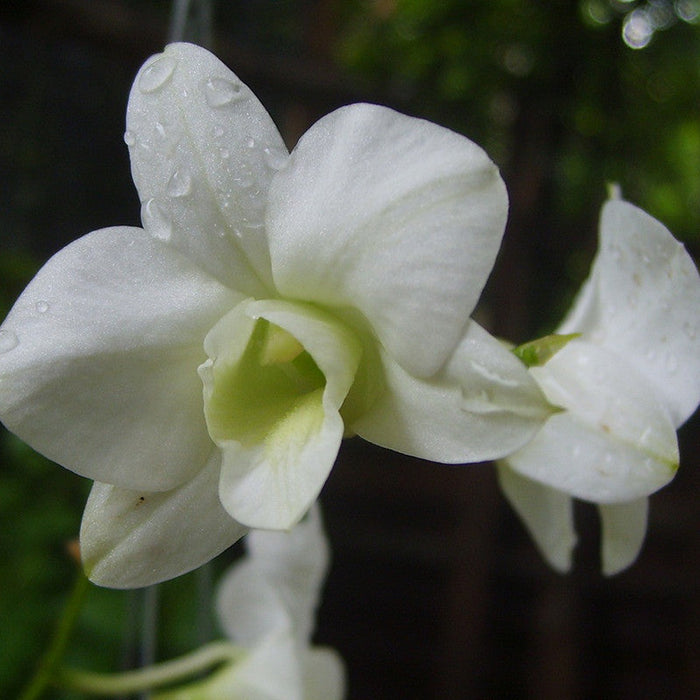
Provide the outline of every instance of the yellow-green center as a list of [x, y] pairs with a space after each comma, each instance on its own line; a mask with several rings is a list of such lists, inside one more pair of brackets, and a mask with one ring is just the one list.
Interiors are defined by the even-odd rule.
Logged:
[[257, 319], [244, 353], [235, 364], [215, 367], [216, 378], [207, 405], [207, 422], [212, 437], [218, 440], [236, 440], [247, 446], [259, 442], [273, 429], [285, 423], [288, 417], [306, 413], [311, 405], [319, 406], [326, 382], [325, 377], [312, 358], [295, 337], [285, 330], [264, 319]]

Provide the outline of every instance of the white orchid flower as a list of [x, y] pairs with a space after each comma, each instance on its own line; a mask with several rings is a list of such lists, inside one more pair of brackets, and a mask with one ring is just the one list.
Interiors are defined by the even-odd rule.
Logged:
[[700, 303], [700, 277], [689, 254], [664, 226], [643, 211], [624, 201], [612, 200], [605, 204], [601, 216], [599, 250], [589, 277], [557, 333], [561, 334], [553, 355], [540, 366], [536, 360], [530, 371], [551, 403], [565, 410], [550, 417], [534, 439], [498, 466], [501, 486], [550, 564], [559, 571], [569, 570], [575, 540], [571, 496], [598, 504], [601, 520], [601, 555], [603, 572], [609, 575], [628, 567], [637, 557], [646, 533], [648, 497], [674, 477], [679, 462], [676, 429], [694, 412], [700, 400], [700, 341], [697, 334]]
[[253, 531], [246, 537], [247, 555], [229, 569], [218, 588], [217, 607], [219, 619], [235, 650], [234, 660], [204, 680], [158, 695], [156, 700], [218, 700], [222, 698], [245, 698], [249, 700], [340, 700], [344, 695], [345, 677], [342, 659], [332, 648], [310, 646], [316, 612], [329, 563], [329, 552], [318, 506], [313, 506], [305, 519], [288, 532]]
[[387, 448], [436, 461], [458, 463], [501, 457], [525, 443], [549, 409], [523, 365], [469, 318], [495, 260], [506, 219], [507, 195], [496, 167], [478, 146], [445, 128], [366, 103], [342, 108], [320, 120], [302, 138], [290, 156], [267, 112], [246, 86], [209, 52], [189, 44], [173, 44], [144, 64], [130, 93], [125, 137], [142, 206], [143, 229], [117, 226], [88, 234], [54, 255], [25, 290], [0, 328], [0, 416], [7, 427], [47, 457], [95, 481], [83, 519], [80, 548], [91, 580], [116, 587], [141, 586], [178, 575], [207, 561], [239, 538], [247, 527], [285, 529], [295, 525], [315, 500], [334, 462], [343, 435], [355, 434]]

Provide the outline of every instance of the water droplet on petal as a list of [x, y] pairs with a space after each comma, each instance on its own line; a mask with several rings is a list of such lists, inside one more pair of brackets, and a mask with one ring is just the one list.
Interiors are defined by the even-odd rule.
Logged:
[[162, 56], [154, 61], [142, 71], [139, 80], [139, 89], [146, 94], [154, 92], [160, 89], [169, 81], [173, 74], [177, 62], [172, 58], [168, 56]]
[[270, 169], [275, 170], [279, 170], [284, 166], [287, 161], [288, 157], [287, 153], [283, 149], [273, 148], [265, 148], [263, 153], [265, 162]]
[[15, 333], [8, 330], [0, 329], [0, 353], [4, 353], [9, 351], [13, 349], [17, 346], [19, 342], [17, 337]]
[[205, 85], [205, 98], [210, 107], [223, 107], [243, 97], [242, 87], [242, 83], [219, 78], [209, 78]]
[[127, 130], [124, 134], [123, 139], [127, 146], [132, 146], [134, 145], [136, 140], [135, 136], [132, 131]]
[[249, 137], [246, 142], [246, 146], [250, 149], [254, 149], [256, 146], [256, 142], [254, 138], [250, 137]]
[[36, 302], [36, 309], [38, 313], [42, 314], [47, 312], [49, 308], [49, 304], [45, 300], [41, 300]]
[[163, 139], [167, 138], [166, 131], [164, 125], [160, 122], [156, 122], [155, 127], [155, 129], [158, 135]]
[[241, 188], [246, 189], [250, 188], [254, 183], [254, 178], [252, 173], [249, 168], [242, 167], [237, 176], [234, 180]]
[[183, 197], [189, 194], [192, 188], [192, 179], [190, 173], [185, 169], [176, 169], [173, 173], [166, 187], [167, 194], [172, 197]]
[[153, 237], [163, 241], [168, 241], [172, 233], [172, 222], [153, 198], [151, 198], [142, 205], [141, 212], [141, 216], [144, 227]]

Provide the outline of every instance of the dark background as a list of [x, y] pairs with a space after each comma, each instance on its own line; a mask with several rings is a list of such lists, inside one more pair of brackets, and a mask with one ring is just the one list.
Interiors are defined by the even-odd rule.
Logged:
[[[700, 223], [700, 5], [696, 0], [553, 0], [533, 3], [522, 0], [215, 1], [212, 50], [256, 92], [273, 116], [289, 146], [320, 116], [349, 101], [375, 101], [450, 127], [482, 144], [500, 166], [512, 200], [504, 246], [478, 311], [479, 319], [496, 333], [518, 343], [553, 330], [586, 273], [595, 249], [597, 216], [609, 181], [619, 183], [625, 196], [663, 221], [698, 259]], [[401, 456], [356, 440], [346, 442], [322, 496], [335, 558], [319, 618], [317, 640], [338, 648], [348, 664], [350, 698], [700, 698], [700, 534], [698, 451], [698, 417], [681, 429], [681, 471], [673, 483], [652, 498], [649, 537], [637, 563], [612, 580], [599, 575], [598, 526], [593, 507], [577, 506], [580, 542], [572, 575], [560, 576], [547, 568], [499, 493], [491, 465], [445, 467]], [[122, 138], [128, 90], [139, 65], [166, 43], [170, 2], [103, 0], [0, 2], [0, 318], [41, 263], [66, 243], [91, 230], [114, 224], [139, 225], [139, 207]], [[0, 694], [14, 697], [44, 650], [75, 573], [64, 543], [75, 537], [89, 484], [38, 456], [4, 431], [0, 435]], [[132, 665], [140, 595], [93, 588], [72, 641], [67, 661], [94, 670], [118, 670]], [[202, 642], [193, 631], [199, 578], [189, 575], [160, 587], [159, 659], [186, 652]], [[630, 27], [656, 27], [643, 49], [628, 46], [645, 40]], [[236, 547], [213, 564], [214, 576], [236, 555]]]

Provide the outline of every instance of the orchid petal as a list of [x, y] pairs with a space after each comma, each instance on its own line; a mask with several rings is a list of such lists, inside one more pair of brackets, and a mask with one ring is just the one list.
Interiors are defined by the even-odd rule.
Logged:
[[277, 174], [271, 185], [267, 223], [274, 281], [282, 295], [333, 307], [354, 307], [364, 315], [391, 356], [408, 372], [421, 378], [434, 374], [453, 352], [490, 272], [501, 241], [507, 213], [507, 194], [496, 167], [480, 148], [462, 136], [428, 122], [405, 116], [385, 108], [366, 104], [344, 107], [321, 119], [301, 138], [286, 167]]
[[245, 528], [231, 518], [222, 507], [217, 495], [220, 455], [214, 448], [205, 468], [191, 481], [172, 491], [155, 493], [123, 489], [95, 482], [84, 512], [80, 537], [83, 562], [90, 579], [97, 584], [120, 588], [141, 587], [179, 576], [209, 561], [245, 534]]
[[603, 573], [608, 576], [616, 574], [628, 567], [635, 561], [643, 544], [646, 535], [648, 512], [648, 497], [626, 503], [604, 504], [598, 505], [601, 521], [601, 556]]
[[535, 433], [551, 410], [526, 368], [509, 350], [474, 322], [470, 322], [464, 336], [444, 369], [430, 380], [422, 380], [412, 376], [386, 354], [382, 354], [385, 371], [386, 390], [370, 409], [350, 426], [358, 435], [374, 443], [406, 454], [446, 463], [474, 462], [502, 457], [521, 446]]
[[301, 675], [297, 653], [292, 640], [287, 633], [268, 638], [254, 648], [248, 653], [223, 666], [212, 674], [199, 681], [156, 693], [153, 700], [308, 700], [303, 693]]
[[22, 294], [4, 322], [1, 331], [17, 338], [16, 347], [0, 354], [0, 415], [7, 427], [47, 457], [84, 476], [130, 489], [167, 490], [187, 481], [202, 468], [212, 445], [204, 421], [200, 382], [196, 370], [205, 356], [201, 343], [209, 327], [238, 298], [191, 263], [178, 252], [149, 237], [143, 230], [123, 227], [93, 232], [60, 251], [46, 264]]
[[[611, 428], [609, 432], [571, 412], [566, 411], [552, 416], [529, 443], [508, 457], [508, 464], [522, 475], [582, 499], [599, 503], [610, 503], [638, 498], [656, 491], [673, 477], [678, 464], [657, 457], [641, 443], [634, 443], [622, 438]], [[652, 430], [665, 426], [664, 438], [675, 438], [669, 418], [660, 411], [656, 413], [660, 423], [624, 426], [639, 431], [645, 425]]]
[[627, 500], [649, 494], [659, 489], [673, 477], [675, 469], [632, 445], [624, 442], [581, 420], [573, 414], [567, 412], [552, 416], [537, 435], [527, 445], [508, 457], [509, 464], [521, 474], [581, 499], [600, 503]]
[[304, 519], [287, 532], [271, 530], [252, 530], [245, 541], [249, 555], [260, 575], [275, 586], [292, 622], [299, 644], [308, 644], [313, 630], [314, 616], [328, 568], [330, 557], [327, 539], [323, 530], [320, 509], [315, 502]]
[[700, 400], [700, 335], [698, 331], [698, 309], [700, 305], [700, 277], [692, 260], [681, 243], [675, 240], [663, 225], [641, 210], [626, 202], [614, 200], [604, 206], [601, 217], [600, 234], [600, 248], [589, 281], [584, 287], [577, 302], [559, 332], [582, 332], [596, 342], [615, 351], [637, 367], [653, 385], [669, 410], [676, 427], [684, 422], [695, 410]]
[[530, 534], [544, 558], [556, 570], [562, 573], [570, 571], [572, 560], [572, 552], [577, 540], [574, 527], [572, 499], [569, 495], [523, 476], [509, 467], [506, 462], [497, 462], [497, 471], [499, 484], [504, 494]]
[[305, 700], [297, 650], [288, 632], [270, 637], [259, 644], [233, 669], [232, 682], [225, 694], [214, 694], [211, 698], [245, 698], [245, 700]]
[[[282, 301], [269, 300], [241, 304], [218, 323], [205, 338], [205, 349], [210, 359], [199, 368], [205, 386], [205, 411], [210, 433], [223, 452], [220, 498], [233, 517], [251, 527], [288, 529], [300, 519], [317, 496], [335, 460], [344, 429], [339, 409], [352, 384], [361, 354], [361, 345], [342, 324], [323, 312], [306, 305]], [[264, 357], [270, 346], [270, 332], [292, 344], [289, 360], [283, 355], [290, 348], [274, 347], [270, 361]], [[263, 322], [269, 322], [271, 329], [266, 337], [261, 336]]]
[[312, 635], [315, 612], [329, 565], [330, 554], [318, 504], [313, 504], [304, 519], [287, 532], [282, 531], [252, 530], [246, 540], [248, 555], [261, 576], [274, 585], [291, 619], [298, 642], [304, 645], [309, 643]]
[[263, 295], [271, 282], [269, 256], [264, 227], [265, 204], [270, 181], [274, 173], [288, 158], [286, 148], [271, 118], [250, 90], [222, 63], [206, 50], [190, 44], [179, 43], [167, 46], [164, 52], [149, 59], [140, 70], [128, 99], [126, 140], [129, 144], [133, 178], [143, 205], [144, 227], [186, 253], [227, 285], [249, 295]]
[[253, 560], [245, 559], [230, 568], [218, 586], [216, 604], [218, 618], [225, 634], [237, 644], [252, 649], [266, 638], [284, 633], [294, 635], [293, 622], [285, 606], [278, 587], [270, 583], [261, 573]]
[[530, 369], [550, 402], [567, 410], [552, 417], [530, 443], [509, 458], [510, 465], [522, 474], [581, 498], [597, 502], [627, 501], [652, 493], [669, 481], [677, 469], [679, 457], [675, 429], [667, 412], [647, 380], [620, 357], [602, 347], [577, 339], [571, 341], [542, 367], [534, 367]]
[[251, 648], [266, 637], [291, 628], [300, 647], [308, 645], [312, 636], [315, 612], [329, 563], [329, 548], [323, 529], [319, 505], [314, 504], [305, 518], [289, 531], [252, 530], [245, 539], [247, 552], [243, 559], [232, 566], [218, 585], [216, 605], [219, 619], [226, 634], [239, 644]]
[[305, 651], [302, 655], [302, 667], [304, 694], [304, 700], [342, 700], [346, 684], [344, 664], [339, 654], [334, 650], [330, 648], [315, 647]]

